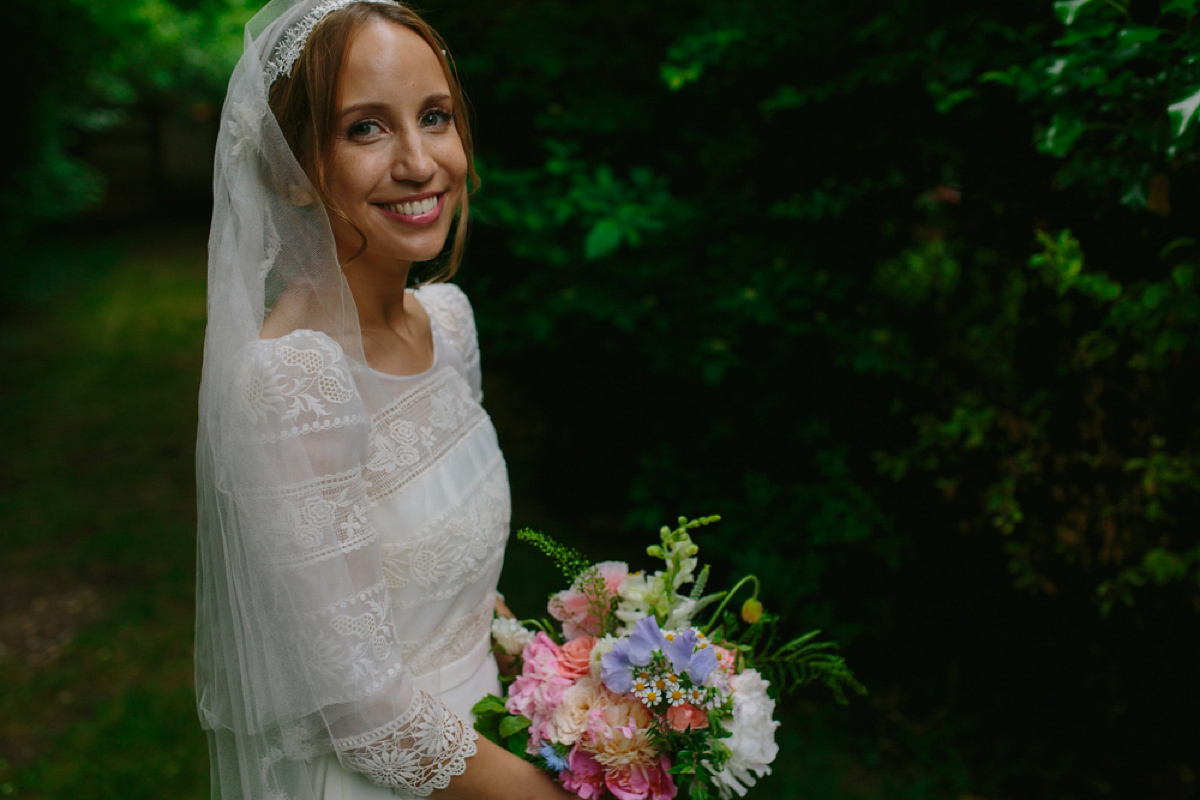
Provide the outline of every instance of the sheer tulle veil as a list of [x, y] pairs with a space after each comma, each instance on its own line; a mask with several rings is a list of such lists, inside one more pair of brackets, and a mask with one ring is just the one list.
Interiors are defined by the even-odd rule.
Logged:
[[[244, 52], [230, 80], [217, 144], [208, 273], [208, 319], [199, 405], [196, 688], [200, 719], [209, 736], [214, 796], [229, 798], [311, 798], [306, 760], [395, 732], [426, 697], [407, 680], [398, 648], [391, 647], [393, 620], [377, 547], [360, 506], [366, 502], [352, 479], [366, 459], [368, 410], [384, 402], [386, 391], [366, 368], [354, 300], [340, 270], [325, 210], [288, 145], [267, 102], [271, 77], [296, 54], [308, 30], [328, 12], [349, 5], [348, 0], [272, 0], [246, 27]], [[314, 331], [321, 345], [307, 348], [276, 346], [275, 355], [311, 383], [300, 394], [289, 376], [256, 370], [247, 353], [259, 339], [265, 316], [274, 304], [272, 325], [281, 317], [286, 330]], [[316, 419], [290, 427], [262, 424], [269, 411], [275, 420]], [[286, 288], [289, 302], [276, 304]]]

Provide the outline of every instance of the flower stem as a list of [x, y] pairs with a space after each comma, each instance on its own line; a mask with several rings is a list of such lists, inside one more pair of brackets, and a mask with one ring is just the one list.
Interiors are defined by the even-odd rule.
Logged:
[[718, 621], [722, 612], [725, 608], [731, 598], [737, 593], [740, 588], [748, 582], [752, 582], [754, 586], [751, 598], [756, 600], [761, 587], [758, 578], [754, 575], [747, 575], [740, 580], [724, 597], [702, 632], [707, 636]]

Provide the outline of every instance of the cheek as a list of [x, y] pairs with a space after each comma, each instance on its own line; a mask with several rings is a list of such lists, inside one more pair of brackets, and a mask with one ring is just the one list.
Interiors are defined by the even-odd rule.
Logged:
[[455, 136], [452, 141], [448, 141], [441, 157], [442, 165], [450, 175], [456, 188], [461, 188], [465, 186], [467, 170], [467, 159], [460, 140]]
[[373, 176], [377, 169], [370, 156], [363, 154], [336, 154], [326, 169], [325, 179], [333, 199], [344, 205], [363, 199], [374, 184]]

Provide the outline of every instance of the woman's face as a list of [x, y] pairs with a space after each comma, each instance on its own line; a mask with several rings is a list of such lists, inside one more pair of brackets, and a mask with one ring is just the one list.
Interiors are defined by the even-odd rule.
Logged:
[[[359, 258], [365, 264], [424, 261], [440, 254], [465, 190], [466, 157], [454, 120], [453, 100], [439, 59], [425, 40], [407, 27], [377, 19], [357, 31], [349, 45], [340, 78], [337, 117], [331, 157], [325, 170], [329, 197], [366, 236], [367, 248]], [[357, 252], [362, 242], [355, 231], [334, 213], [329, 216], [342, 263]]]

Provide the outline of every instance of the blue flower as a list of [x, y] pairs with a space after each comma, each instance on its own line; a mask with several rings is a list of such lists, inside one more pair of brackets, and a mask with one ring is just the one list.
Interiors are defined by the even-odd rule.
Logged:
[[540, 756], [545, 760], [547, 768], [556, 772], [560, 772], [568, 770], [568, 762], [550, 743], [543, 741], [540, 746], [539, 751]]

